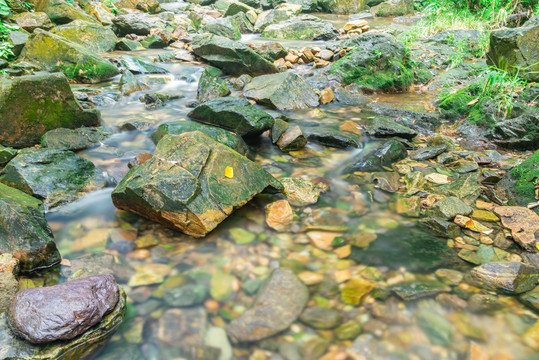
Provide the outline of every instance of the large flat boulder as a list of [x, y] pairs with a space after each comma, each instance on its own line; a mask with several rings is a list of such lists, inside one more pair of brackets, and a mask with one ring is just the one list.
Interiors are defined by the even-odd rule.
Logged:
[[282, 191], [282, 185], [260, 166], [226, 146], [216, 142], [200, 132], [196, 131], [177, 135], [167, 135], [160, 140], [152, 159], [139, 166], [133, 168], [112, 192], [112, 199], [115, 206], [139, 215], [190, 235], [198, 237], [205, 236], [236, 209], [242, 206], [262, 191]]
[[82, 20], [76, 20], [68, 24], [58, 26], [50, 32], [58, 35], [87, 48], [95, 52], [107, 52], [115, 49], [117, 38], [113, 31], [109, 28], [95, 23]]
[[272, 127], [274, 120], [272, 116], [264, 111], [259, 109], [251, 104], [247, 99], [234, 97], [225, 97], [211, 100], [203, 103], [199, 105], [188, 114], [189, 117], [203, 123], [221, 127], [235, 132], [241, 136], [254, 136], [259, 135]]
[[333, 24], [319, 20], [315, 20], [310, 18], [303, 18], [294, 18], [267, 26], [261, 36], [265, 38], [272, 39], [301, 40], [331, 40], [337, 37], [339, 33]]
[[55, 34], [37, 28], [28, 40], [21, 56], [25, 60], [39, 64], [46, 70], [51, 71], [61, 70], [68, 78], [85, 83], [97, 83], [108, 79], [118, 74], [118, 69], [107, 60], [95, 54], [95, 52], [86, 47]]
[[43, 202], [19, 190], [12, 188], [0, 183], [0, 254], [7, 253], [13, 254], [20, 262], [20, 270], [23, 272], [29, 272], [37, 269], [49, 267], [58, 263], [61, 259], [60, 255], [56, 247], [51, 229], [45, 219]]
[[197, 55], [230, 75], [237, 76], [244, 74], [248, 74], [254, 76], [277, 73], [277, 68], [270, 62], [254, 51], [248, 46], [242, 43], [236, 42], [228, 38], [211, 34], [202, 34], [194, 37], [191, 44], [193, 52]]
[[244, 93], [247, 98], [255, 100], [256, 102], [269, 107], [281, 110], [291, 110], [302, 109], [312, 107], [317, 107], [319, 103], [319, 98], [310, 86], [308, 86], [302, 78], [295, 74], [290, 72], [279, 73], [279, 74], [259, 76], [255, 78], [248, 84], [244, 87]]
[[105, 188], [106, 180], [101, 171], [95, 168], [92, 162], [70, 151], [61, 149], [46, 149], [28, 148], [19, 152], [19, 154], [7, 164], [0, 174], [0, 182], [18, 189], [43, 200], [46, 208], [49, 209], [77, 199], [87, 192]]
[[56, 73], [25, 76], [15, 78], [11, 81], [6, 80], [0, 81], [0, 111], [2, 118], [0, 125], [0, 144], [5, 146], [20, 147], [32, 146], [39, 143], [42, 137], [47, 131], [57, 128], [78, 128], [84, 126], [92, 127], [100, 124], [100, 113], [96, 110], [84, 110], [74, 97], [68, 81], [63, 74]]

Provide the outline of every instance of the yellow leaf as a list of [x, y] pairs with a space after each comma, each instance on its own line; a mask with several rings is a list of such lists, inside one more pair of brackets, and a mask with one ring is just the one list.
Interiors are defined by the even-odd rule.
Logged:
[[225, 169], [225, 177], [229, 178], [233, 178], [234, 176], [234, 171], [232, 167], [228, 166]]
[[480, 100], [477, 98], [473, 100], [472, 100], [466, 104], [470, 106], [475, 104]]

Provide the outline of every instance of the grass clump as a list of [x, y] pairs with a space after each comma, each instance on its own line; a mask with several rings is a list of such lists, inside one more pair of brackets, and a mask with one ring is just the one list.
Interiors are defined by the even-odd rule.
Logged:
[[478, 79], [465, 87], [454, 92], [442, 92], [438, 99], [440, 108], [445, 117], [452, 119], [464, 117], [468, 117], [472, 123], [484, 125], [494, 125], [494, 115], [504, 118], [511, 118], [513, 110], [517, 101], [517, 95], [526, 86], [527, 82], [518, 76], [518, 74], [512, 75], [495, 68], [491, 68], [480, 75]]

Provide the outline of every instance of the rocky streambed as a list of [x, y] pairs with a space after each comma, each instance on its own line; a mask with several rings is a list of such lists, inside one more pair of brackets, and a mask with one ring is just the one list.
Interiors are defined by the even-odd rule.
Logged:
[[[536, 70], [538, 19], [533, 17], [519, 26], [482, 33], [472, 30], [448, 30], [404, 46], [406, 35], [422, 14], [415, 14], [409, 0], [357, 3], [296, 1], [279, 4], [222, 1], [199, 3], [141, 1], [97, 2], [51, 0], [37, 3], [32, 13], [13, 6], [5, 22], [19, 26], [9, 37], [18, 58], [4, 64], [0, 82], [0, 359], [287, 359], [535, 359], [539, 350], [539, 259], [536, 235], [539, 225], [537, 186], [539, 99]], [[495, 99], [482, 96], [491, 82], [487, 62], [509, 72], [523, 67], [526, 80], [514, 92], [511, 112], [504, 111]], [[477, 50], [487, 35], [491, 44], [486, 59]]]

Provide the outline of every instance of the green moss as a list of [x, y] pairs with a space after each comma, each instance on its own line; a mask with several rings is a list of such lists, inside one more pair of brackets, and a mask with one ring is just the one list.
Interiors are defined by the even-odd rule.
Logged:
[[468, 104], [478, 96], [481, 91], [481, 85], [477, 83], [474, 83], [454, 93], [441, 95], [439, 107], [443, 115], [447, 118], [454, 119], [468, 115], [473, 107]]
[[514, 202], [520, 205], [526, 205], [527, 203], [537, 201], [535, 198], [535, 185], [539, 177], [539, 151], [537, 151], [521, 164], [516, 166], [506, 175], [500, 184], [502, 188], [506, 189], [513, 198]]
[[92, 59], [87, 59], [87, 61], [81, 62], [74, 64], [59, 64], [55, 66], [55, 69], [61, 70], [67, 77], [71, 79], [80, 80], [84, 82], [92, 82], [93, 79], [103, 79], [112, 77], [116, 75], [118, 71], [112, 64], [110, 65], [92, 61]]

